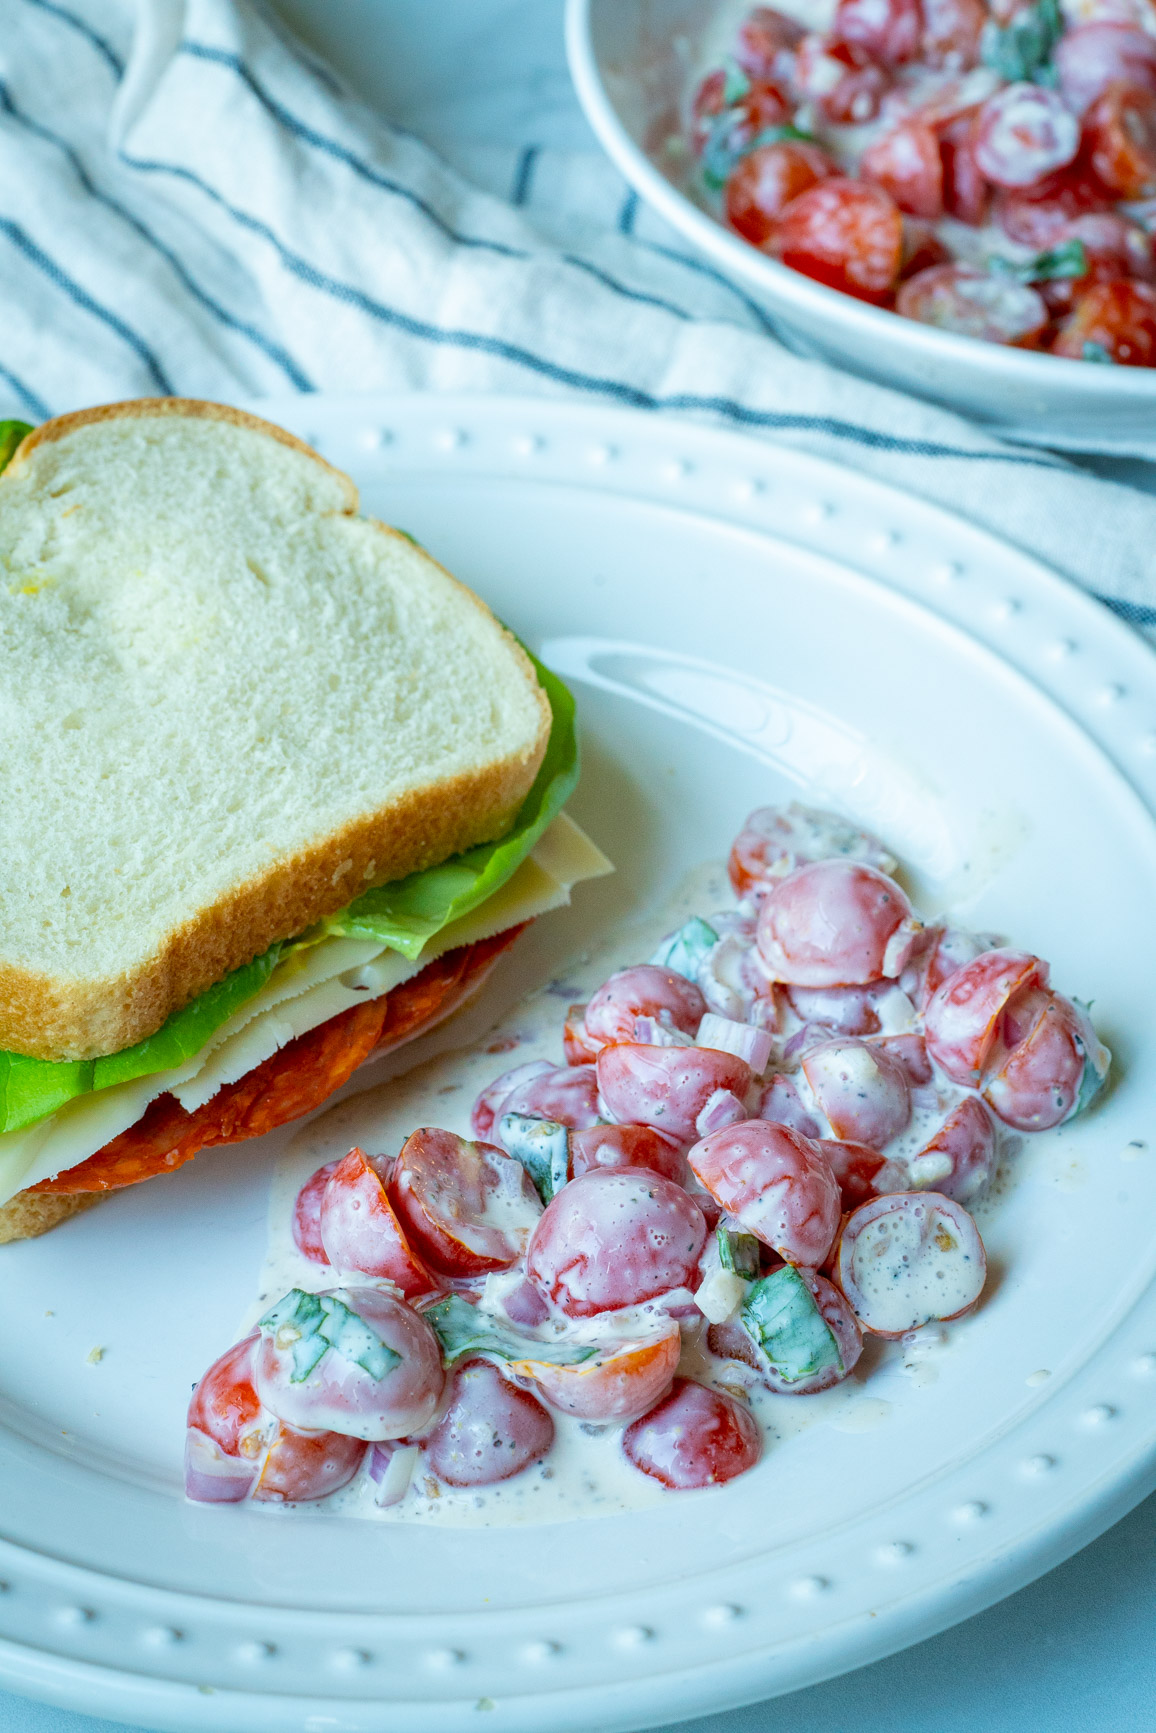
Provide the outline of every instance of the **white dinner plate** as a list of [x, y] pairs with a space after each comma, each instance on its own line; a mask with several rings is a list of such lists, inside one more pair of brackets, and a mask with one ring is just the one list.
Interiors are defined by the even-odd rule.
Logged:
[[1012, 1591], [1092, 1538], [1156, 1485], [1156, 1022], [1151, 1013], [1156, 964], [1156, 667], [1148, 649], [1104, 610], [1023, 555], [934, 508], [811, 457], [673, 420], [535, 401], [291, 398], [264, 407], [356, 477], [367, 509], [415, 533], [570, 681], [579, 699], [586, 768], [572, 811], [619, 865], [615, 878], [580, 887], [569, 912], [544, 919], [486, 991], [494, 1018], [611, 920], [655, 902], [691, 865], [721, 853], [750, 806], [804, 792], [868, 822], [903, 857], [924, 908], [953, 902], [969, 925], [999, 930], [1051, 959], [1057, 986], [1088, 998], [1117, 1059], [1115, 1088], [1093, 1114], [1021, 1153], [987, 1229], [993, 1279], [980, 1312], [952, 1331], [934, 1382], [895, 1374], [859, 1431], [817, 1422], [729, 1486], [594, 1520], [485, 1530], [358, 1523], [318, 1511], [191, 1507], [180, 1496], [183, 1415], [191, 1383], [232, 1338], [262, 1263], [267, 1178], [284, 1137], [205, 1154], [171, 1178], [123, 1193], [43, 1239], [0, 1249], [0, 1680], [14, 1690], [149, 1727], [259, 1733], [443, 1733], [637, 1728], [799, 1687], [921, 1639]]

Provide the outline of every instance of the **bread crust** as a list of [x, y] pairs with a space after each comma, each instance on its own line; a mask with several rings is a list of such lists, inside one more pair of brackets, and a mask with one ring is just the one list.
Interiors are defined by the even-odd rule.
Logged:
[[[506, 631], [507, 643], [537, 697], [540, 725], [530, 749], [411, 792], [359, 818], [246, 879], [171, 931], [155, 951], [132, 969], [106, 979], [68, 980], [0, 961], [0, 1049], [52, 1061], [86, 1060], [122, 1051], [156, 1032], [170, 1016], [234, 969], [339, 910], [365, 890], [437, 864], [477, 844], [496, 840], [509, 828], [542, 763], [553, 721], [549, 702], [521, 645]], [[23, 440], [0, 482], [21, 469], [31, 452], [81, 427], [123, 417], [185, 416], [224, 421], [266, 435], [310, 457], [343, 484], [346, 516], [356, 514], [360, 498], [354, 483], [296, 437], [270, 423], [229, 406], [189, 399], [155, 398], [100, 406], [47, 421]], [[493, 618], [479, 597], [424, 554], [480, 611]], [[382, 535], [399, 538], [399, 532], [367, 518]]]
[[0, 1208], [0, 1245], [43, 1235], [73, 1216], [91, 1207], [103, 1197], [103, 1193], [42, 1194], [24, 1190]]

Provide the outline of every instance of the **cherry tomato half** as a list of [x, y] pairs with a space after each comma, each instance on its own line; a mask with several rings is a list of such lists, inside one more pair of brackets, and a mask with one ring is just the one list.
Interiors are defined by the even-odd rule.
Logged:
[[906, 896], [894, 881], [870, 866], [842, 860], [826, 860], [802, 866], [777, 884], [762, 904], [757, 931], [757, 946], [770, 976], [789, 984], [810, 987], [863, 984], [900, 974], [919, 931]]
[[612, 1043], [634, 1041], [636, 1019], [649, 1018], [663, 1026], [693, 1037], [707, 1009], [706, 1001], [696, 985], [681, 974], [652, 964], [643, 964], [618, 971], [599, 988], [587, 1005], [584, 1020], [588, 1040], [599, 1047]]
[[881, 305], [888, 300], [896, 283], [902, 259], [903, 232], [901, 215], [893, 199], [881, 188], [836, 176], [799, 195], [785, 208], [779, 228], [779, 258], [786, 265], [815, 280], [856, 297]]
[[688, 1379], [676, 1379], [668, 1397], [627, 1428], [623, 1436], [623, 1451], [634, 1466], [672, 1490], [686, 1490], [724, 1483], [755, 1466], [762, 1451], [762, 1433], [750, 1410], [725, 1394]]
[[692, 1147], [688, 1155], [689, 1166], [724, 1211], [789, 1262], [816, 1268], [824, 1262], [838, 1226], [841, 1210], [840, 1190], [821, 1144], [781, 1124], [753, 1120], [715, 1132]]
[[356, 1146], [332, 1171], [322, 1196], [319, 1217], [319, 1236], [328, 1262], [339, 1271], [392, 1280], [406, 1299], [435, 1291], [438, 1283], [410, 1246], [387, 1195], [381, 1169], [389, 1165], [368, 1157]]
[[494, 1484], [520, 1473], [549, 1450], [554, 1440], [554, 1424], [546, 1408], [531, 1394], [518, 1388], [486, 1360], [475, 1359], [466, 1362], [454, 1373], [449, 1405], [423, 1447], [427, 1461], [437, 1477], [450, 1486], [465, 1487]]
[[414, 1132], [401, 1149], [389, 1187], [390, 1199], [409, 1242], [433, 1271], [446, 1276], [471, 1276], [509, 1267], [523, 1251], [541, 1212], [541, 1203], [524, 1167], [492, 1144], [470, 1142], [438, 1128], [424, 1128]]
[[752, 1075], [750, 1066], [734, 1055], [711, 1048], [667, 1047], [638, 1043], [621, 1043], [603, 1048], [596, 1063], [600, 1093], [613, 1116], [621, 1122], [652, 1125], [677, 1140], [688, 1143], [697, 1136], [697, 1120], [714, 1094], [726, 1090], [741, 1099], [751, 1087]]
[[701, 1211], [683, 1189], [655, 1173], [643, 1169], [620, 1168], [589, 1172], [565, 1186], [550, 1202], [532, 1237], [526, 1256], [527, 1275], [543, 1294], [570, 1317], [583, 1318], [642, 1302], [690, 1283], [705, 1242], [706, 1225]]
[[565, 1366], [529, 1359], [512, 1363], [510, 1371], [533, 1382], [547, 1402], [558, 1411], [588, 1422], [630, 1419], [645, 1412], [669, 1390], [681, 1356], [681, 1332], [673, 1319], [657, 1320], [652, 1331], [642, 1337], [613, 1341], [600, 1345], [596, 1356], [577, 1364]]
[[1118, 280], [1093, 284], [1078, 300], [1071, 316], [1064, 325], [1052, 346], [1051, 353], [1073, 359], [1109, 360], [1119, 365], [1156, 367], [1156, 289], [1149, 283]]
[[742, 158], [727, 180], [724, 201], [727, 220], [731, 227], [754, 245], [761, 247], [771, 241], [783, 212], [790, 201], [822, 180], [839, 173], [833, 158], [817, 145], [802, 141], [785, 140], [756, 148]]

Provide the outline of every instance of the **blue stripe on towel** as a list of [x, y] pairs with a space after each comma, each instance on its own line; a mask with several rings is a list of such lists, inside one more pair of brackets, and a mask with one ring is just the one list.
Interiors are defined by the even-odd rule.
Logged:
[[105, 324], [136, 352], [162, 395], [174, 395], [174, 389], [157, 358], [141, 337], [113, 312], [97, 301], [58, 264], [37, 245], [19, 224], [0, 215], [0, 230], [24, 256], [78, 306]]
[[24, 0], [25, 4], [31, 5], [58, 18], [69, 25], [86, 38], [104, 59], [117, 80], [124, 74], [124, 64], [109, 42], [84, 20], [53, 0]]
[[0, 379], [7, 382], [27, 406], [39, 422], [48, 419], [51, 414], [50, 409], [28, 385], [7, 367], [0, 363]]

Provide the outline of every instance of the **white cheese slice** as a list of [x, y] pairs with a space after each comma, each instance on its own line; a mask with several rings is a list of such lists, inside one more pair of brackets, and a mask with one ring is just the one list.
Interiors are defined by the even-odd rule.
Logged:
[[0, 1134], [0, 1206], [21, 1190], [79, 1164], [133, 1124], [157, 1096], [172, 1092], [190, 1112], [208, 1100], [223, 1086], [239, 1079], [289, 1042], [351, 1006], [387, 992], [411, 978], [443, 952], [484, 939], [569, 902], [572, 885], [613, 871], [610, 861], [565, 813], [556, 818], [516, 873], [488, 901], [435, 936], [414, 961], [371, 941], [332, 937], [292, 956], [276, 968], [262, 991], [246, 1004], [184, 1066], [75, 1099], [55, 1114], [23, 1130]]

